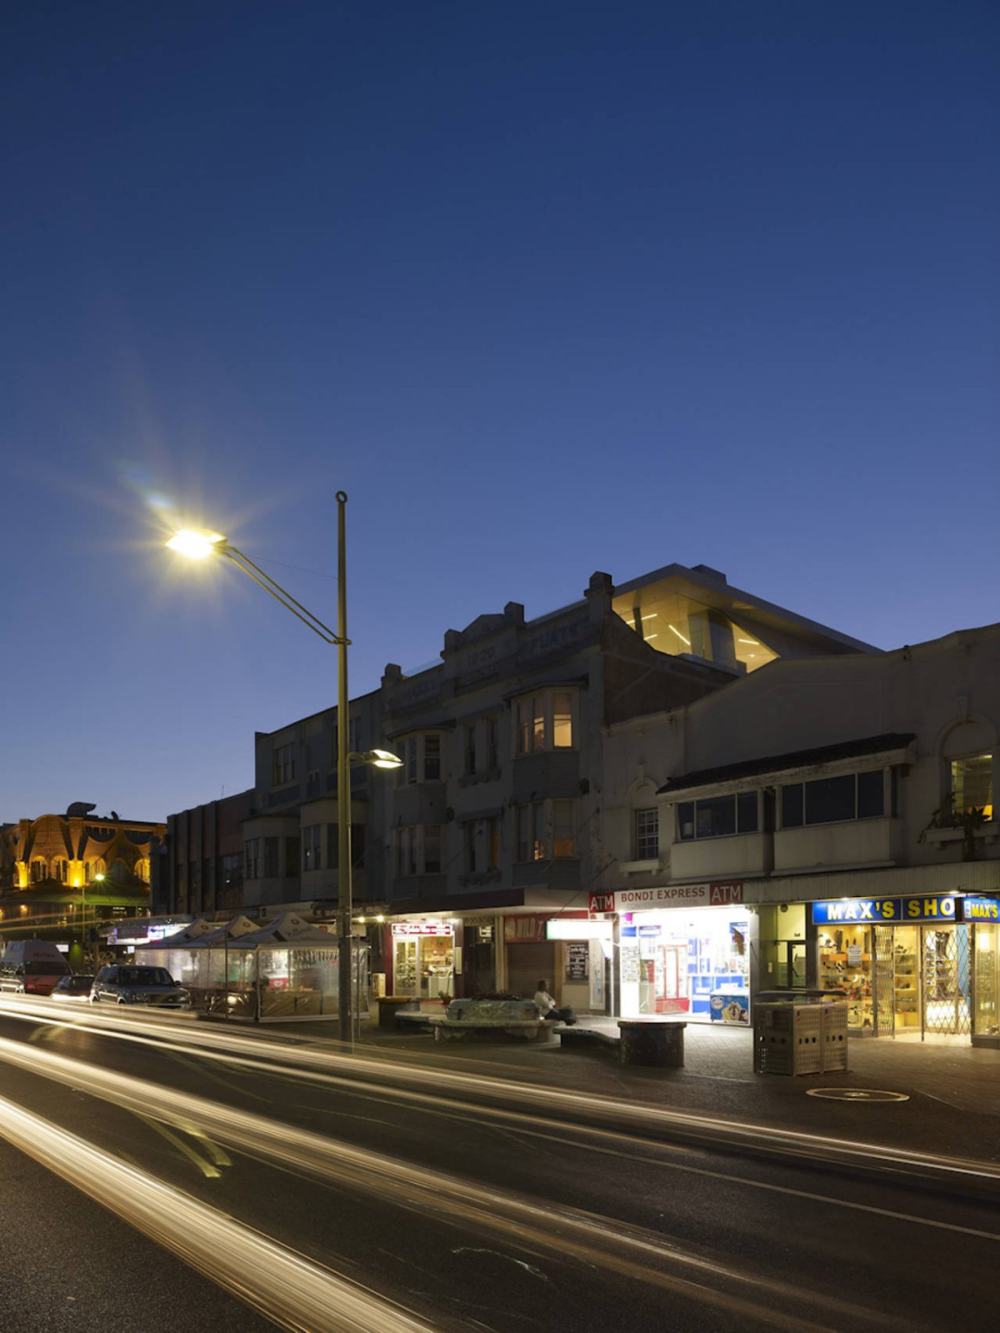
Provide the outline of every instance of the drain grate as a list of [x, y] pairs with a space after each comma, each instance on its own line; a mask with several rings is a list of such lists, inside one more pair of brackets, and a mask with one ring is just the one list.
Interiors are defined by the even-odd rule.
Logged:
[[807, 1090], [807, 1095], [825, 1099], [864, 1102], [904, 1102], [910, 1099], [908, 1094], [885, 1090], [871, 1089], [831, 1088], [816, 1088]]

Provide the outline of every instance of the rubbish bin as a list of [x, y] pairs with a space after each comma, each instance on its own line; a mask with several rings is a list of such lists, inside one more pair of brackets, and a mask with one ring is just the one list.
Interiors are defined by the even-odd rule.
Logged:
[[378, 1010], [378, 1022], [379, 1028], [395, 1029], [395, 1017], [398, 1012], [418, 1012], [420, 1003], [412, 997], [400, 996], [381, 996], [377, 998]]
[[620, 1058], [622, 1064], [656, 1067], [684, 1067], [684, 1022], [641, 1020], [619, 1020], [620, 1040]]

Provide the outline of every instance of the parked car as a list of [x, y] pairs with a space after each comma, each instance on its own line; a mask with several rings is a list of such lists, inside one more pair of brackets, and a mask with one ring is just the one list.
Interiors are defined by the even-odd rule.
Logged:
[[129, 964], [103, 966], [95, 977], [90, 993], [91, 1003], [104, 1002], [143, 1004], [163, 1008], [189, 1008], [191, 1003], [190, 994], [177, 983], [164, 968]]
[[68, 966], [63, 964], [61, 970], [58, 962], [50, 960], [31, 960], [21, 963], [0, 963], [0, 991], [49, 996], [56, 984], [68, 973]]
[[89, 999], [93, 983], [95, 979], [94, 974], [72, 974], [61, 978], [54, 987], [51, 993], [51, 998], [58, 1001], [85, 1001]]
[[53, 942], [36, 939], [26, 939], [7, 942], [0, 960], [0, 990], [48, 996], [59, 979], [72, 971], [63, 955]]

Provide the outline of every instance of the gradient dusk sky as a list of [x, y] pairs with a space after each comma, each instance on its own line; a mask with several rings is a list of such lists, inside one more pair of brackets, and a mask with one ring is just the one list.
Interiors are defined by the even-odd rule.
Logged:
[[183, 573], [161, 542], [177, 516], [222, 529], [325, 619], [335, 617], [335, 490], [348, 490], [353, 695], [375, 687], [387, 660], [412, 668], [435, 659], [445, 632], [515, 599], [533, 617], [577, 599], [597, 568], [622, 581], [674, 561], [713, 564], [736, 585], [885, 648], [998, 619], [1000, 7], [992, 0], [739, 0], [539, 0], [95, 3], [12, 0], [2, 41], [4, 562], [4, 749], [0, 819], [32, 817], [82, 799], [145, 820], [252, 785], [253, 737], [335, 701], [335, 656], [229, 567]]

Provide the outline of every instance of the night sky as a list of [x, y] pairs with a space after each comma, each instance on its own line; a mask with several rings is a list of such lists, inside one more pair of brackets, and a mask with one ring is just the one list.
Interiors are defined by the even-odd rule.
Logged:
[[1000, 8], [993, 2], [864, 2], [468, 0], [464, 3], [44, 3], [5, 5], [0, 103], [3, 172], [1, 376], [4, 442], [4, 737], [0, 820], [32, 816], [84, 799], [147, 820], [252, 784], [253, 735], [329, 705], [335, 698], [335, 655], [221, 561], [195, 577], [161, 546], [172, 521], [200, 521], [224, 531], [325, 619], [335, 617], [335, 490], [349, 491], [352, 694], [375, 688], [387, 660], [411, 669], [436, 659], [445, 632], [515, 599], [535, 616], [577, 599], [596, 568], [622, 581], [675, 560], [717, 566], [737, 585], [886, 648], [997, 619]]

